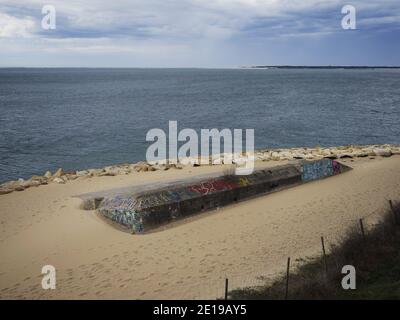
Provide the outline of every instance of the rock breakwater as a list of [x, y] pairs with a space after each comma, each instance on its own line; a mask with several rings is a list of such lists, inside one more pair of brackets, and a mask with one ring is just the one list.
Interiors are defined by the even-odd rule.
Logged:
[[[41, 176], [35, 175], [26, 180], [21, 178], [17, 180], [4, 183], [0, 185], [0, 195], [7, 194], [16, 191], [23, 191], [32, 187], [37, 187], [51, 183], [64, 184], [70, 181], [81, 179], [88, 179], [95, 177], [125, 175], [137, 172], [147, 172], [159, 170], [181, 169], [187, 166], [199, 166], [199, 159], [195, 158], [186, 158], [181, 163], [177, 164], [153, 163], [141, 162], [130, 164], [129, 163], [114, 165], [98, 169], [91, 169], [76, 171], [65, 171], [61, 168], [52, 174], [49, 170]], [[331, 147], [316, 147], [312, 148], [306, 147], [293, 148], [265, 149], [256, 150], [252, 156], [254, 156], [255, 161], [280, 161], [303, 160], [317, 160], [325, 158], [334, 159], [370, 157], [389, 157], [393, 155], [400, 155], [400, 145], [395, 145], [385, 144], [383, 145], [358, 145]], [[215, 165], [224, 164], [224, 153], [217, 159], [208, 158], [209, 165]], [[234, 164], [241, 165], [246, 161], [247, 157], [244, 155], [235, 157]]]

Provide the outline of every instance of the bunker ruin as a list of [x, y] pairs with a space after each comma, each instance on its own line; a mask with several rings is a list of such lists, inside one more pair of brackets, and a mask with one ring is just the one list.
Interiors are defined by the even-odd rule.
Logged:
[[335, 160], [327, 159], [313, 161], [304, 161], [258, 170], [249, 175], [242, 176], [227, 174], [194, 182], [182, 182], [154, 189], [149, 189], [132, 192], [122, 192], [102, 197], [95, 197], [89, 200], [89, 208], [95, 208], [101, 215], [133, 233], [138, 234], [147, 232], [161, 226], [194, 214], [221, 207], [250, 198], [263, 195], [311, 181], [333, 176], [351, 169]]

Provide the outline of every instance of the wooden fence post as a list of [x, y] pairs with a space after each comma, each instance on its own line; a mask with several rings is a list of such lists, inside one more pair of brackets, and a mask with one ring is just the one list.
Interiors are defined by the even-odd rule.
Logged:
[[225, 281], [225, 300], [228, 300], [228, 278], [226, 278]]
[[324, 241], [324, 237], [322, 236], [321, 235], [321, 240], [323, 255], [325, 267], [326, 276], [328, 276], [328, 267], [326, 253]]
[[289, 279], [290, 265], [290, 257], [288, 257], [287, 264], [286, 281], [285, 296], [285, 300], [289, 299], [288, 298], [289, 283]]
[[360, 227], [362, 235], [363, 241], [366, 241], [365, 233], [364, 228], [363, 221], [362, 217], [360, 220], [359, 218]]
[[399, 224], [399, 220], [397, 215], [394, 209], [394, 208], [392, 200], [389, 200], [389, 203], [391, 211], [393, 215], [394, 220], [394, 224], [397, 224], [395, 225]]

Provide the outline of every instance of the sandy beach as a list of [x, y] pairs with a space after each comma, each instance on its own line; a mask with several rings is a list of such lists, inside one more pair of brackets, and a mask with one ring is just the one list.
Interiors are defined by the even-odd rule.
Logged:
[[[365, 220], [368, 229], [379, 216], [379, 212], [388, 206], [388, 199], [400, 201], [400, 155], [389, 157], [342, 159], [343, 163], [355, 169], [341, 175], [310, 183], [198, 215], [157, 232], [143, 235], [134, 235], [118, 230], [103, 220], [93, 211], [81, 210], [82, 200], [77, 196], [85, 193], [129, 186], [222, 171], [224, 166], [185, 167], [181, 170], [173, 169], [166, 171], [136, 172], [125, 175], [96, 177], [71, 181], [66, 184], [50, 184], [0, 196], [0, 298], [57, 299], [188, 299], [205, 298], [214, 299], [223, 294], [223, 280], [228, 276], [233, 287], [255, 284], [259, 275], [271, 276], [284, 270], [287, 257], [294, 259], [320, 254], [320, 236], [324, 235], [328, 244], [337, 241], [360, 217], [369, 216]], [[41, 286], [41, 268], [45, 265], [54, 265], [57, 273], [57, 290], [43, 290]]]

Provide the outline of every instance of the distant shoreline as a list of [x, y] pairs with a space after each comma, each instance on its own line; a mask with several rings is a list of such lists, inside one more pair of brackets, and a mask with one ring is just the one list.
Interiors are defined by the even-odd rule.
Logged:
[[400, 69], [400, 66], [321, 66], [305, 66], [299, 65], [301, 66], [281, 65], [275, 66], [261, 65], [257, 65], [255, 66], [243, 67], [241, 68], [248, 69]]
[[105, 66], [98, 67], [94, 67], [76, 66], [72, 67], [54, 66], [9, 66], [11, 67], [4, 66], [0, 66], [0, 70], [19, 69], [207, 69], [227, 70], [236, 69], [400, 69], [400, 66], [339, 66], [332, 66], [328, 65], [326, 66], [322, 65], [318, 66], [296, 65], [253, 65], [249, 66], [245, 66], [223, 67], [103, 67]]

